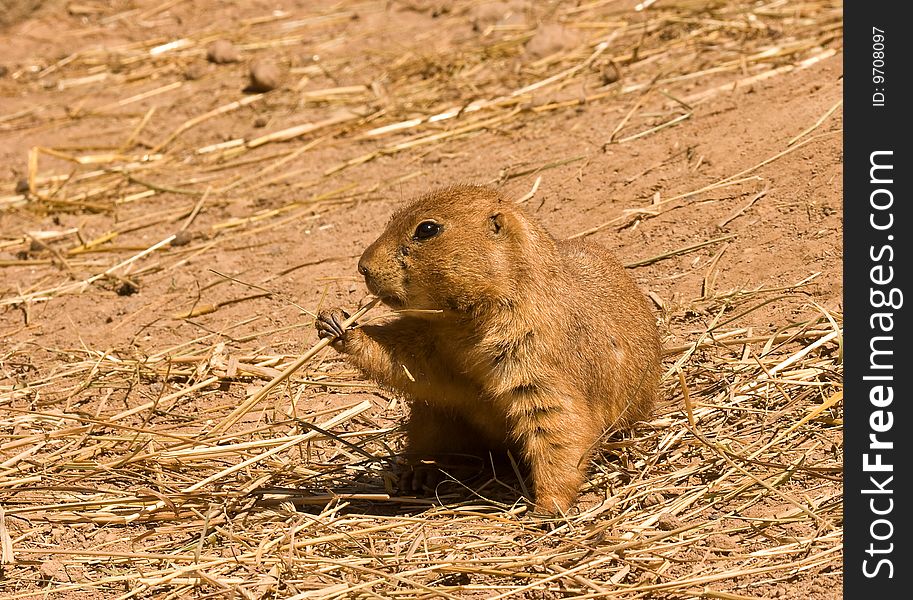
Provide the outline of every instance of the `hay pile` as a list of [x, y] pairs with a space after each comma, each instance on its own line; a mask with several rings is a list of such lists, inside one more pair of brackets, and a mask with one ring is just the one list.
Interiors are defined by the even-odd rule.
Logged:
[[[367, 399], [316, 408], [307, 402], [316, 389], [375, 390], [345, 367], [263, 351], [240, 338], [230, 347], [215, 332], [139, 357], [107, 347], [44, 348], [54, 359], [49, 368], [33, 369], [26, 344], [0, 350], [0, 595], [9, 599], [67, 594], [119, 598], [238, 597], [700, 597], [736, 600], [754, 597], [755, 587], [813, 572], [839, 592], [842, 554], [842, 380], [840, 316], [826, 313], [761, 336], [730, 324], [761, 306], [799, 291], [811, 278], [786, 289], [752, 289], [701, 298], [701, 307], [718, 315], [707, 328], [685, 333], [689, 343], [667, 348], [664, 401], [654, 420], [631, 433], [607, 440], [582, 494], [579, 512], [549, 522], [529, 516], [521, 482], [508, 472], [472, 486], [443, 485], [437, 498], [403, 498], [392, 494], [392, 461], [400, 442], [397, 423]], [[634, 9], [603, 1], [550, 5], [546, 13], [504, 3], [414, 2], [397, 10], [435, 13], [440, 22], [471, 21], [482, 38], [457, 38], [448, 53], [393, 52], [363, 39], [334, 39], [335, 26], [385, 11], [387, 2], [347, 3], [309, 12], [275, 12], [244, 20], [235, 31], [200, 29], [171, 40], [155, 37], [106, 48], [90, 47], [12, 75], [16, 81], [53, 81], [57, 90], [104, 89], [113, 96], [69, 106], [39, 105], [0, 115], [1, 131], [32, 131], [102, 114], [123, 124], [119, 148], [33, 146], [24, 178], [0, 186], [0, 210], [26, 210], [44, 214], [93, 213], [110, 217], [110, 229], [92, 240], [65, 229], [2, 239], [0, 250], [25, 253], [0, 267], [47, 269], [25, 286], [5, 284], [0, 306], [10, 318], [71, 294], [90, 294], [102, 283], [128, 294], [139, 278], [174, 272], [218, 247], [227, 247], [299, 218], [374, 197], [397, 182], [341, 179], [346, 169], [388, 156], [422, 156], [428, 149], [493, 128], [520, 130], [559, 111], [608, 100], [631, 104], [605, 144], [626, 144], [692, 118], [693, 107], [733, 88], [796, 71], [835, 54], [842, 30], [840, 3], [645, 2]], [[151, 131], [157, 109], [135, 110], [146, 98], [168, 97], [180, 116], [199, 77], [214, 77], [205, 58], [211, 43], [228, 38], [244, 57], [277, 52], [284, 79], [276, 91], [243, 93], [244, 81], [214, 107], [182, 116], [167, 130]], [[295, 200], [213, 223], [205, 236], [187, 235], [202, 207], [293, 189]], [[644, 210], [632, 210], [577, 235], [656, 216], [707, 191], [753, 177], [751, 168]], [[214, 140], [208, 128], [251, 106], [262, 111], [257, 134]], [[78, 5], [100, 24], [154, 18], [176, 2], [120, 10]], [[166, 223], [175, 231], [146, 247], [118, 243], [128, 234]], [[165, 196], [184, 200], [134, 219], [116, 220], [117, 212]], [[316, 48], [351, 48], [326, 60], [293, 57], [289, 49], [317, 38]], [[813, 141], [828, 112], [778, 155], [757, 157], [759, 167]], [[583, 159], [574, 155], [553, 163], [502, 172], [502, 181]], [[308, 89], [310, 78], [323, 73], [346, 73], [338, 87]], [[331, 146], [339, 160], [326, 165], [307, 164], [308, 151]], [[193, 303], [176, 319], [216, 312], [222, 306]], [[638, 264], [692, 251], [694, 245]], [[222, 392], [241, 385], [244, 398]], [[256, 285], [267, 285], [278, 267]]]

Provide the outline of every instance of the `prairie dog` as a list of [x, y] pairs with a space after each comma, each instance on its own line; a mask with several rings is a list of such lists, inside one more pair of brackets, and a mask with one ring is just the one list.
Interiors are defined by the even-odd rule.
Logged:
[[[537, 510], [552, 514], [572, 507], [595, 447], [606, 430], [624, 428], [649, 416], [656, 398], [660, 376], [660, 345], [656, 322], [646, 298], [615, 257], [605, 248], [593, 242], [556, 240], [538, 222], [490, 187], [462, 185], [432, 191], [397, 211], [380, 237], [365, 250], [357, 266], [369, 290], [401, 313], [384, 323], [343, 330], [344, 310], [322, 311], [316, 322], [319, 336], [333, 338], [333, 347], [370, 378], [405, 397], [412, 405], [406, 433], [408, 453], [428, 457], [508, 448], [520, 456], [530, 472]], [[416, 483], [407, 472], [406, 487]]]

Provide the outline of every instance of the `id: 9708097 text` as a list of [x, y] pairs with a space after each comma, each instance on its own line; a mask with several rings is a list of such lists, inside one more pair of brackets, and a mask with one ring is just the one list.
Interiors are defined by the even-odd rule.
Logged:
[[875, 86], [872, 98], [872, 106], [884, 106], [885, 98], [885, 31], [873, 26], [872, 31], [872, 81]]

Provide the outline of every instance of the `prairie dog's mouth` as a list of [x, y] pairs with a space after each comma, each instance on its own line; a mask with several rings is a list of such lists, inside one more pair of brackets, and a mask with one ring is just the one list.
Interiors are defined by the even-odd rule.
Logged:
[[394, 309], [402, 309], [406, 304], [403, 298], [401, 298], [396, 289], [391, 289], [391, 287], [378, 282], [378, 280], [367, 273], [364, 278], [366, 286], [371, 294], [380, 298], [382, 303]]
[[395, 289], [391, 289], [391, 287], [378, 282], [378, 280], [369, 273], [365, 273], [364, 278], [366, 286], [371, 294], [380, 298], [382, 303], [394, 309], [401, 309], [405, 307], [406, 303], [404, 299], [399, 295]]
[[374, 278], [368, 274], [364, 275], [365, 284], [368, 289], [372, 294], [381, 298], [385, 301], [385, 299], [387, 296], [381, 288], [377, 284]]

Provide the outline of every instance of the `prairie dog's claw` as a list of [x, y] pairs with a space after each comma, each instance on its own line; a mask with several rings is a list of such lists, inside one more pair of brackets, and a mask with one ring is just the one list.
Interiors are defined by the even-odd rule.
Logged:
[[445, 478], [440, 469], [434, 461], [421, 461], [417, 463], [405, 465], [399, 477], [399, 491], [402, 493], [420, 495], [434, 491], [437, 486]]
[[347, 332], [343, 325], [344, 321], [351, 317], [346, 311], [337, 308], [335, 309], [321, 311], [315, 321], [315, 326], [319, 337], [323, 339], [331, 339], [333, 347], [340, 351], [344, 344]]

